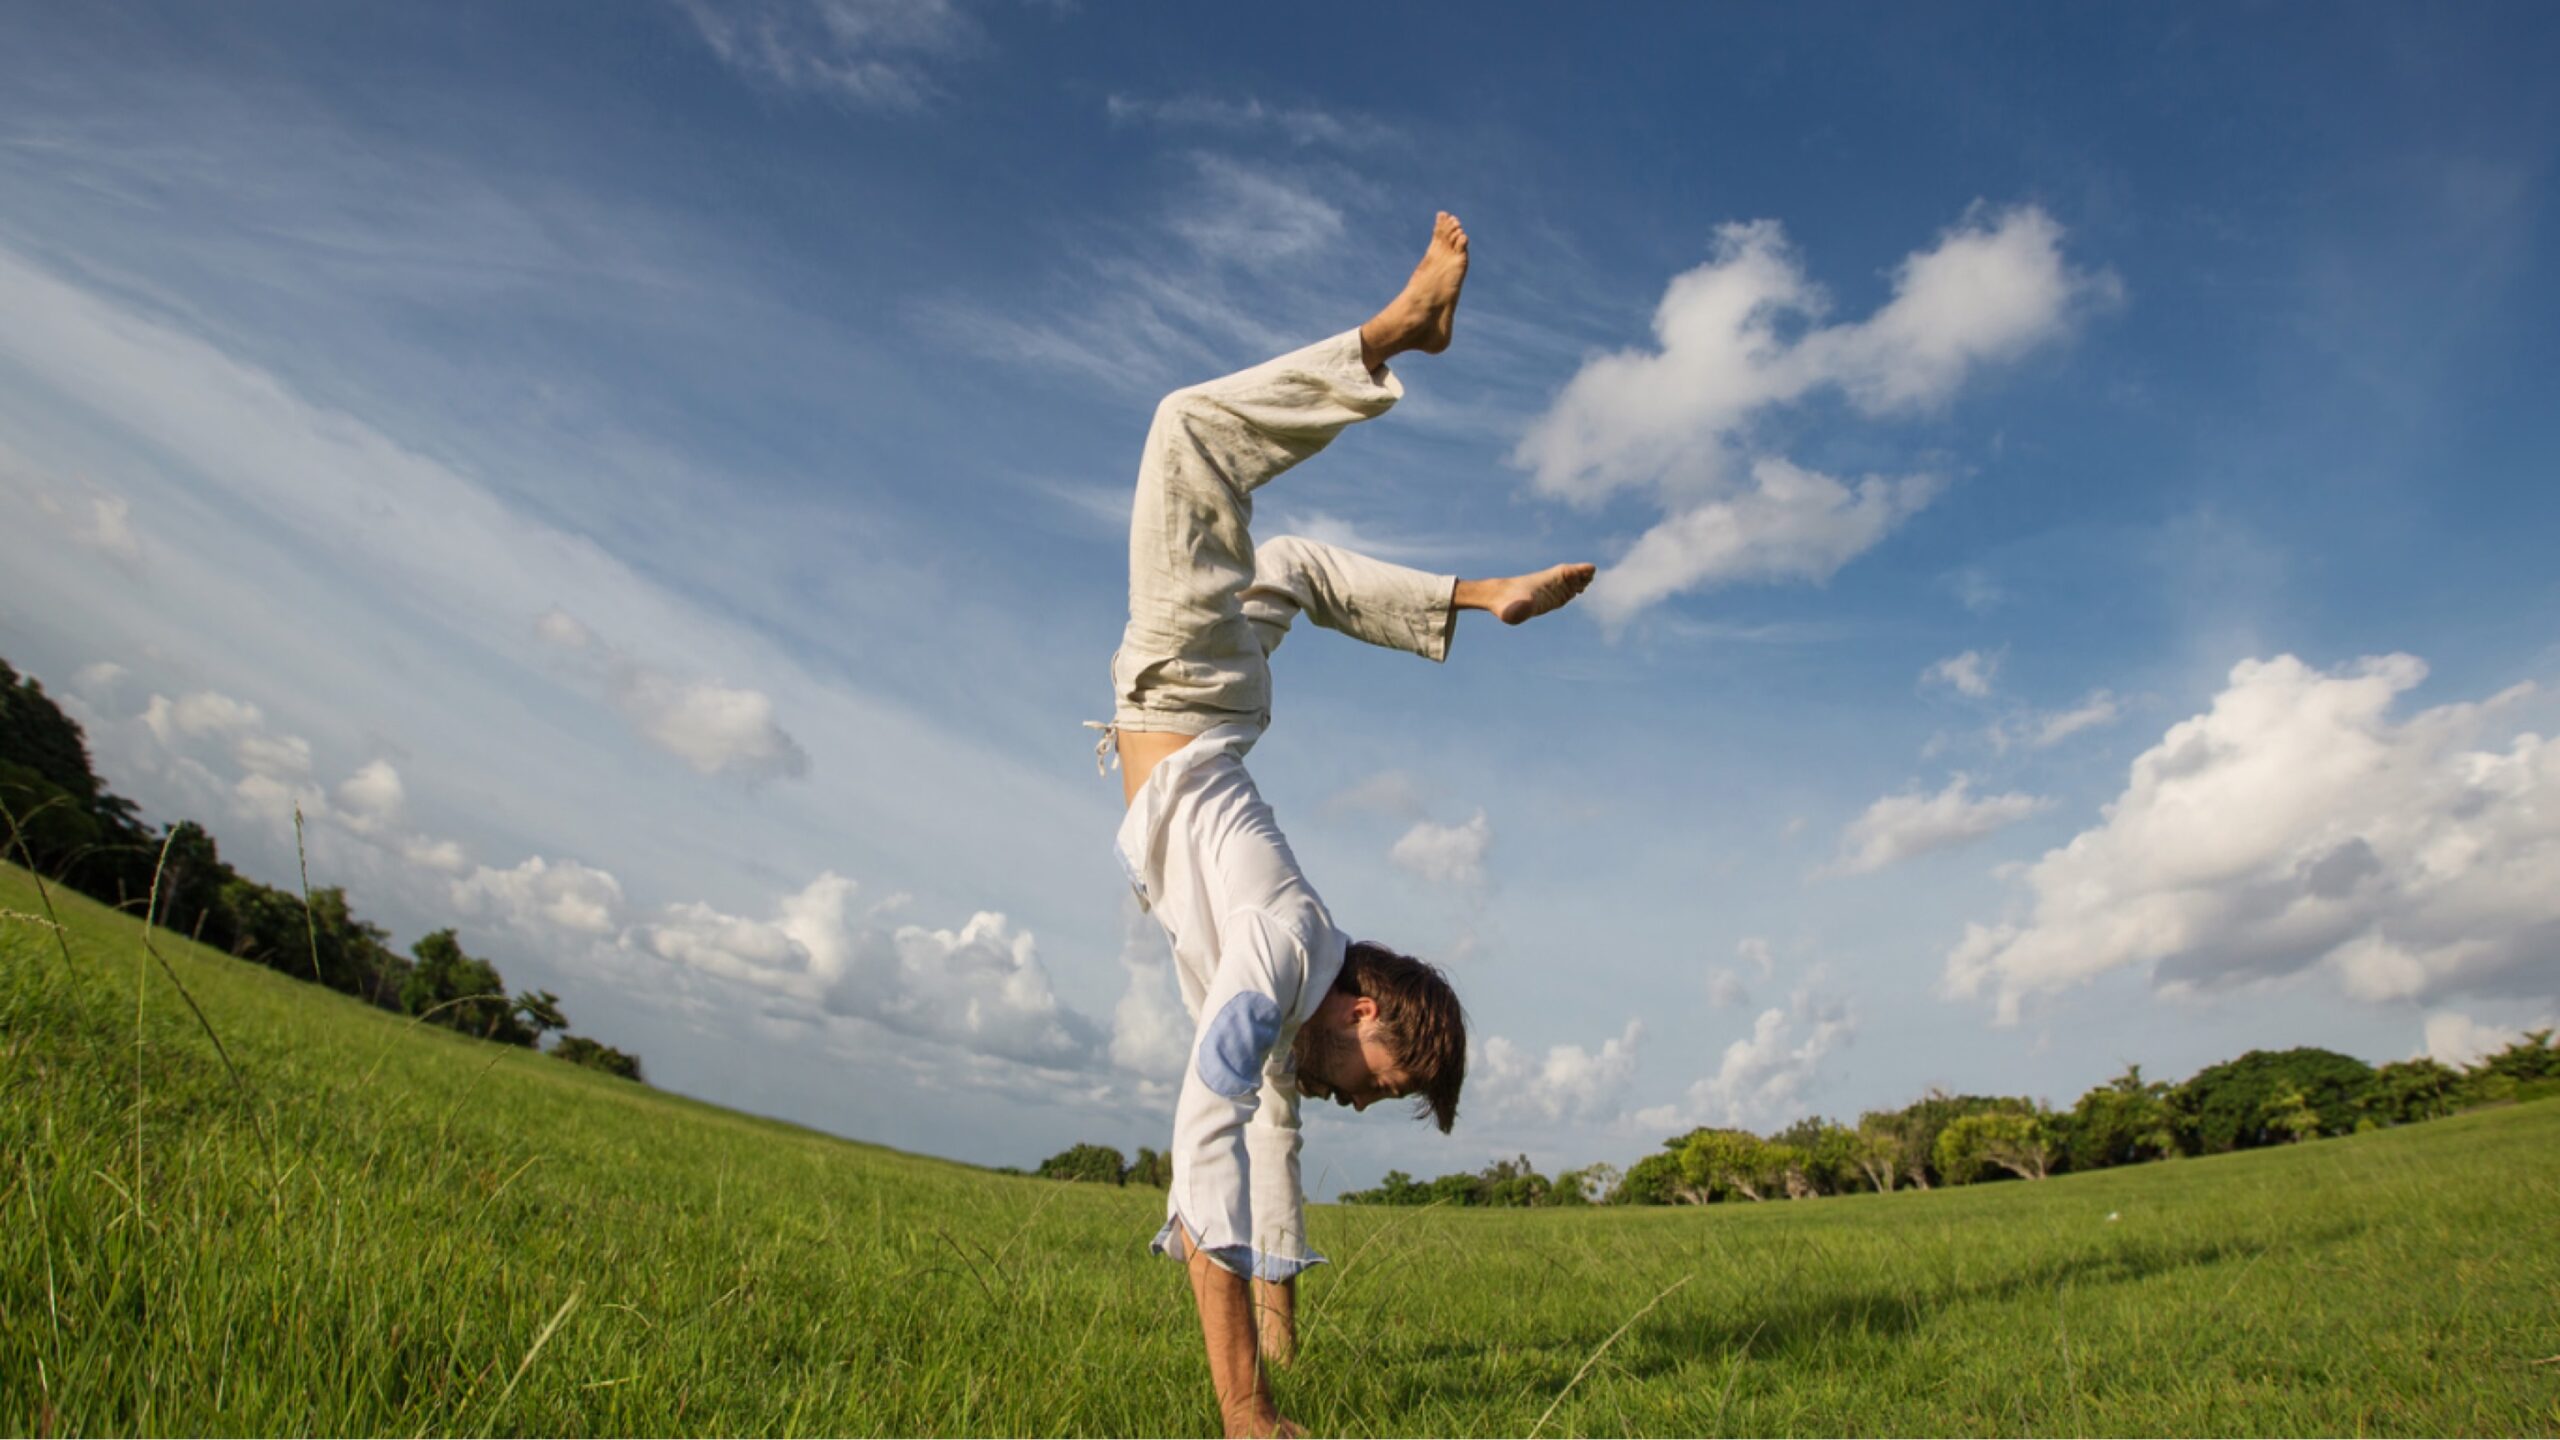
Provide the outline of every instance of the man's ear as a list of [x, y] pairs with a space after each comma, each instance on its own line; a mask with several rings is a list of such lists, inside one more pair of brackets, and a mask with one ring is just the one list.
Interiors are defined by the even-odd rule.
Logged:
[[1379, 1012], [1379, 1007], [1374, 999], [1365, 995], [1354, 997], [1348, 1009], [1350, 1018], [1355, 1026], [1375, 1019]]

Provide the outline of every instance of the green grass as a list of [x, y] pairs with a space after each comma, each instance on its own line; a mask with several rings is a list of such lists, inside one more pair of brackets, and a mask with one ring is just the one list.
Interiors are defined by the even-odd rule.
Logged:
[[[0, 915], [0, 1428], [55, 1433], [1200, 1433], [1217, 1420], [1182, 1276], [1144, 1254], [1159, 1196], [996, 1176], [743, 1116], [401, 1020], [164, 935], [158, 943], [238, 1062], [236, 1082], [124, 917], [57, 893], [71, 958], [40, 925]], [[1338, 1259], [1303, 1282], [1304, 1356], [1278, 1383], [1284, 1410], [1321, 1432], [1544, 1433], [2504, 1433], [2560, 1431], [2560, 1339], [2560, 1104], [2544, 1102], [2351, 1139], [2026, 1184], [1698, 1210], [1473, 1212], [1315, 1208], [1315, 1241]], [[0, 912], [42, 913], [26, 875], [2, 870]]]

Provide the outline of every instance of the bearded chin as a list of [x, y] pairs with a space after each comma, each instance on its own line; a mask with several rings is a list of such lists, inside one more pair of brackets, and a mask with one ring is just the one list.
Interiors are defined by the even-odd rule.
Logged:
[[1312, 1079], [1330, 1095], [1338, 1088], [1335, 1081], [1337, 1070], [1335, 1062], [1342, 1047], [1338, 1039], [1318, 1024], [1311, 1022], [1300, 1030], [1292, 1045], [1295, 1071], [1303, 1090], [1306, 1080]]

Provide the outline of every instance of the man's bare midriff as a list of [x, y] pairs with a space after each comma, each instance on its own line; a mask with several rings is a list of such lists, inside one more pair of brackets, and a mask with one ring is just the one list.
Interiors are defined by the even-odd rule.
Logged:
[[1197, 737], [1187, 734], [1159, 731], [1132, 731], [1123, 729], [1117, 732], [1117, 744], [1124, 784], [1124, 805], [1131, 802], [1157, 766]]

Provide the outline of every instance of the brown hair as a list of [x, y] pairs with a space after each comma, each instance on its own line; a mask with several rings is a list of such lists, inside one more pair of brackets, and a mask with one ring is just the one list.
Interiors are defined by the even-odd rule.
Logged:
[[1433, 965], [1371, 942], [1351, 943], [1333, 989], [1372, 1000], [1377, 1007], [1377, 1023], [1394, 1049], [1398, 1065], [1420, 1086], [1415, 1093], [1415, 1118], [1432, 1120], [1444, 1135], [1453, 1127], [1467, 1064], [1466, 1020], [1462, 1007], [1443, 973]]

